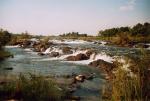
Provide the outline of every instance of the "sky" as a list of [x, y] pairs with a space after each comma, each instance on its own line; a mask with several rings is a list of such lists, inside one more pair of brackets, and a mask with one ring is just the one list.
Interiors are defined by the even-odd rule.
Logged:
[[150, 15], [149, 11], [150, 7], [150, 0], [0, 0], [0, 28], [2, 28], [14, 33], [19, 33], [27, 31], [30, 33], [34, 34], [43, 35], [57, 35], [69, 32], [73, 32], [73, 31], [81, 33], [86, 33], [91, 35], [95, 35], [97, 34], [99, 30], [103, 30], [109, 28], [123, 26], [132, 26], [138, 23], [150, 22]]

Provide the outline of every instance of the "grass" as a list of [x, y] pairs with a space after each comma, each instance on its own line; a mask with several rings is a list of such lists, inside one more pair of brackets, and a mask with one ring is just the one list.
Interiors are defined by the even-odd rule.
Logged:
[[[150, 90], [150, 81], [148, 80], [149, 76], [148, 72], [150, 57], [147, 55], [142, 55], [144, 56], [139, 59], [134, 60], [134, 63], [132, 60], [132, 63], [129, 68], [132, 70], [131, 68], [134, 68], [134, 71], [131, 71], [129, 74], [129, 71], [126, 71], [121, 68], [122, 65], [118, 65], [118, 68], [115, 74], [115, 76], [112, 81], [113, 81], [112, 86], [112, 101], [148, 101], [149, 97], [148, 91]], [[132, 73], [135, 75], [130, 75], [130, 73]], [[127, 59], [126, 61], [128, 61]]]
[[30, 74], [29, 77], [23, 76], [25, 75], [20, 75], [16, 80], [12, 82], [8, 82], [0, 85], [0, 100], [12, 99], [16, 99], [26, 101], [63, 101], [63, 100], [65, 96], [65, 91], [60, 88], [59, 88], [58, 84], [57, 84], [51, 79], [46, 79], [42, 76], [38, 76]]
[[[103, 96], [105, 100], [114, 101], [149, 101], [150, 99], [150, 92], [149, 94], [150, 88], [150, 71], [148, 70], [150, 67], [149, 60], [150, 62], [150, 55], [148, 53], [144, 52], [142, 53], [141, 51], [142, 56], [139, 58], [133, 59], [135, 58], [129, 59], [130, 58], [125, 58], [125, 62], [124, 64], [117, 62], [115, 62], [116, 67], [114, 71], [113, 72], [113, 78], [112, 78], [109, 83], [108, 81], [109, 87], [104, 88], [104, 92], [102, 96]], [[130, 64], [128, 68], [129, 70], [124, 69], [123, 66], [124, 65], [128, 64], [128, 63]]]

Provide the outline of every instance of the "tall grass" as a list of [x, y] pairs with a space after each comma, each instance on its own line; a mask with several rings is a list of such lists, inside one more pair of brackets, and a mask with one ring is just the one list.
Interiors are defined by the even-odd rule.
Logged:
[[149, 74], [150, 73], [148, 69], [149, 61], [150, 61], [150, 57], [147, 55], [143, 55], [143, 57], [139, 59], [137, 59], [133, 62], [132, 60], [132, 63], [129, 68], [131, 69], [131, 71], [127, 71], [123, 69], [121, 64], [118, 64], [118, 66], [117, 70], [114, 75], [115, 75], [112, 81], [112, 101], [148, 101], [149, 97], [149, 96], [148, 92], [150, 91], [150, 87]]
[[56, 84], [53, 80], [49, 79], [46, 79], [42, 76], [37, 76], [30, 74], [30, 76], [28, 77], [23, 76], [25, 75], [20, 75], [18, 79], [16, 81], [3, 84], [0, 85], [0, 100], [9, 99], [18, 99], [18, 100], [22, 99], [24, 101], [63, 101], [63, 100], [65, 93], [62, 89], [59, 88], [58, 84]]

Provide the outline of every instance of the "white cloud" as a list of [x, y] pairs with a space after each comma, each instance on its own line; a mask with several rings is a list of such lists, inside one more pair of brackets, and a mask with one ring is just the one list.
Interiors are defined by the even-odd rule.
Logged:
[[136, 3], [136, 0], [129, 0], [126, 5], [121, 6], [120, 9], [122, 11], [129, 11], [134, 10], [134, 7]]

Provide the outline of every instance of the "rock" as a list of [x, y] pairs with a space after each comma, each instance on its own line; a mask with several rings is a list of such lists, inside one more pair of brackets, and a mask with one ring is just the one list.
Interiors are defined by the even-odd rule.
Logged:
[[82, 60], [88, 60], [90, 58], [88, 57], [84, 54], [81, 53], [76, 55], [76, 59], [77, 61]]
[[90, 58], [90, 57], [93, 53], [94, 51], [93, 50], [89, 50], [85, 53], [88, 58]]
[[75, 61], [86, 60], [90, 58], [88, 57], [84, 54], [80, 53], [80, 54], [75, 55], [77, 56], [69, 56], [65, 59], [68, 61]]
[[89, 63], [89, 66], [102, 68], [104, 70], [107, 72], [109, 72], [115, 67], [113, 63], [110, 63], [100, 59], [97, 60]]
[[37, 54], [41, 56], [46, 55], [44, 53], [40, 52]]
[[74, 52], [70, 49], [73, 49], [70, 47], [63, 47], [62, 50], [63, 53], [66, 54], [72, 54]]
[[31, 43], [31, 41], [26, 40], [24, 41], [23, 42], [21, 46], [24, 48], [29, 47]]
[[69, 56], [65, 59], [68, 61], [76, 61], [76, 57], [74, 56]]
[[90, 73], [92, 74], [88, 75], [85, 76], [86, 80], [91, 80], [95, 77], [95, 73]]
[[81, 82], [85, 82], [84, 81], [86, 77], [83, 75], [78, 75], [74, 78], [75, 80], [76, 81]]
[[50, 55], [50, 57], [56, 57], [60, 55], [59, 52], [51, 52]]
[[6, 70], [13, 70], [13, 67], [5, 67], [7, 68], [3, 68]]

